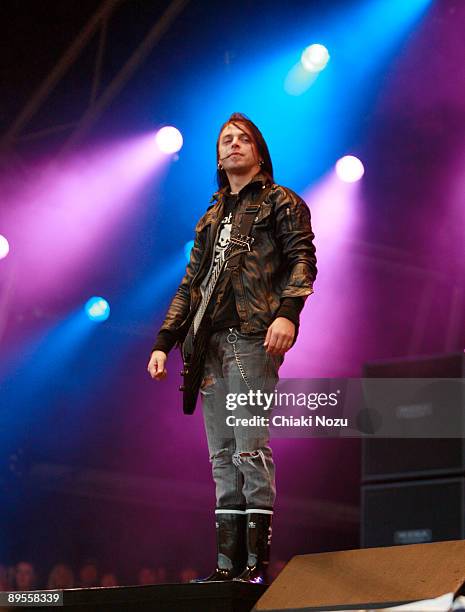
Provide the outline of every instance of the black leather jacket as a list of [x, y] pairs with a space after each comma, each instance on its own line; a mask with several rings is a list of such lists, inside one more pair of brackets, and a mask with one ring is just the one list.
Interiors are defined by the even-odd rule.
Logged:
[[[252, 250], [244, 255], [242, 265], [231, 277], [240, 323], [240, 331], [245, 334], [265, 331], [276, 316], [282, 297], [306, 297], [313, 292], [313, 283], [317, 273], [315, 251], [309, 209], [303, 200], [293, 191], [278, 185], [273, 185], [262, 205], [252, 227], [251, 234], [254, 238]], [[216, 202], [209, 207], [196, 226], [194, 242], [186, 272], [171, 303], [160, 331], [178, 332], [192, 309], [196, 309], [201, 301], [200, 284], [208, 271], [218, 226], [223, 216], [223, 194], [225, 189], [213, 194], [212, 201]], [[235, 213], [232, 231], [239, 226], [242, 214], [249, 202], [257, 199], [267, 180], [260, 172], [240, 191], [237, 209]], [[217, 303], [223, 297], [218, 294]]]

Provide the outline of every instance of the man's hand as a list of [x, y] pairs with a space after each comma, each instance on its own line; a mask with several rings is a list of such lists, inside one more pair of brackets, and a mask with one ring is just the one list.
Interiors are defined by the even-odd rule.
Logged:
[[264, 344], [268, 353], [275, 355], [283, 355], [292, 345], [295, 334], [295, 324], [289, 320], [283, 317], [277, 317], [269, 327], [267, 333]]
[[167, 356], [165, 352], [158, 350], [153, 351], [148, 364], [147, 369], [152, 378], [156, 380], [161, 380], [167, 377], [167, 371], [165, 367]]

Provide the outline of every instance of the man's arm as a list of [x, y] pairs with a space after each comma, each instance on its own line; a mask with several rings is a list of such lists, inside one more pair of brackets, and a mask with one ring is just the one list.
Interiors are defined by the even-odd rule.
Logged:
[[281, 303], [276, 315], [275, 321], [270, 325], [265, 342], [268, 351], [273, 354], [284, 354], [293, 344], [298, 333], [300, 314], [306, 299], [313, 291], [313, 283], [317, 275], [315, 248], [313, 243], [314, 235], [311, 227], [310, 212], [304, 201], [292, 191], [281, 187], [278, 192], [278, 198], [275, 204], [275, 237], [288, 263], [289, 274], [287, 283], [281, 295]]
[[196, 231], [194, 242], [186, 269], [185, 273], [169, 307], [152, 349], [152, 353], [147, 368], [153, 379], [154, 378], [160, 379], [166, 377], [166, 371], [165, 366], [167, 355], [179, 339], [179, 327], [188, 315], [190, 307], [190, 289], [191, 283], [198, 271], [203, 254], [204, 248], [205, 232]]
[[288, 263], [289, 271], [288, 280], [280, 298], [301, 297], [305, 300], [313, 291], [313, 286], [317, 273], [314, 239], [314, 235], [311, 225], [310, 212], [304, 201], [292, 190], [281, 188], [275, 208], [275, 237], [282, 250], [282, 252]]

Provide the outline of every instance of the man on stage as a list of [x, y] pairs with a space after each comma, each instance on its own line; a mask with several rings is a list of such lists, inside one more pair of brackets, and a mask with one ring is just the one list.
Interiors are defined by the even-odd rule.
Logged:
[[217, 568], [204, 581], [233, 579], [258, 583], [266, 582], [271, 538], [271, 523], [276, 493], [274, 465], [267, 426], [245, 426], [240, 423], [226, 427], [227, 416], [241, 417], [264, 416], [263, 408], [251, 402], [245, 406], [237, 406], [233, 412], [227, 407], [226, 396], [256, 389], [272, 390], [278, 380], [278, 370], [297, 336], [300, 316], [306, 297], [312, 293], [317, 270], [309, 210], [301, 198], [291, 190], [274, 183], [272, 163], [266, 142], [255, 124], [242, 114], [235, 112], [221, 128], [217, 143], [217, 175], [219, 191], [214, 194], [211, 205], [195, 227], [195, 239], [186, 271], [158, 334], [148, 366], [149, 375], [158, 380], [165, 378], [167, 354], [175, 344], [183, 341], [181, 329], [187, 317], [198, 308], [206, 291], [215, 264], [244, 226], [243, 218], [256, 208], [249, 233], [251, 248], [221, 271], [205, 315], [210, 332], [200, 393], [216, 495]]

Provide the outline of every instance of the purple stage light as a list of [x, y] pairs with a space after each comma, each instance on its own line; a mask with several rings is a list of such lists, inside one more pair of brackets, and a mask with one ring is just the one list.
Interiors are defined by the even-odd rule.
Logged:
[[179, 130], [174, 127], [170, 126], [165, 126], [158, 131], [156, 135], [156, 142], [158, 147], [160, 151], [166, 154], [172, 154], [178, 152], [182, 148], [183, 144], [183, 138]]
[[0, 259], [4, 258], [8, 255], [9, 251], [9, 243], [7, 239], [2, 235], [0, 235]]
[[357, 252], [353, 245], [360, 237], [363, 225], [364, 204], [362, 198], [360, 182], [348, 183], [341, 181], [333, 170], [301, 194], [311, 210], [319, 272], [314, 287], [315, 293], [308, 298], [308, 303], [301, 316], [299, 339], [294, 349], [288, 352], [280, 373], [283, 378], [324, 378], [339, 374], [353, 358], [359, 338], [366, 338], [370, 332], [364, 329], [365, 322], [364, 309], [366, 284], [358, 266]]
[[47, 159], [30, 170], [28, 181], [24, 181], [18, 175], [16, 188], [10, 190], [9, 200], [2, 217], [3, 231], [13, 245], [18, 273], [25, 281], [17, 285], [15, 301], [27, 304], [38, 297], [52, 300], [56, 290], [73, 293], [76, 289], [75, 279], [83, 283], [85, 277], [94, 273], [97, 261], [103, 266], [102, 256], [111, 258], [111, 243], [127, 231], [127, 219], [139, 215], [146, 196], [144, 190], [150, 184], [152, 189], [158, 186], [172, 159], [159, 151], [154, 142], [154, 131], [120, 141], [114, 141], [75, 152], [52, 163]]
[[356, 157], [351, 155], [347, 155], [338, 160], [336, 164], [336, 173], [339, 179], [347, 183], [351, 183], [359, 181], [362, 177], [364, 173], [364, 167], [361, 161]]

